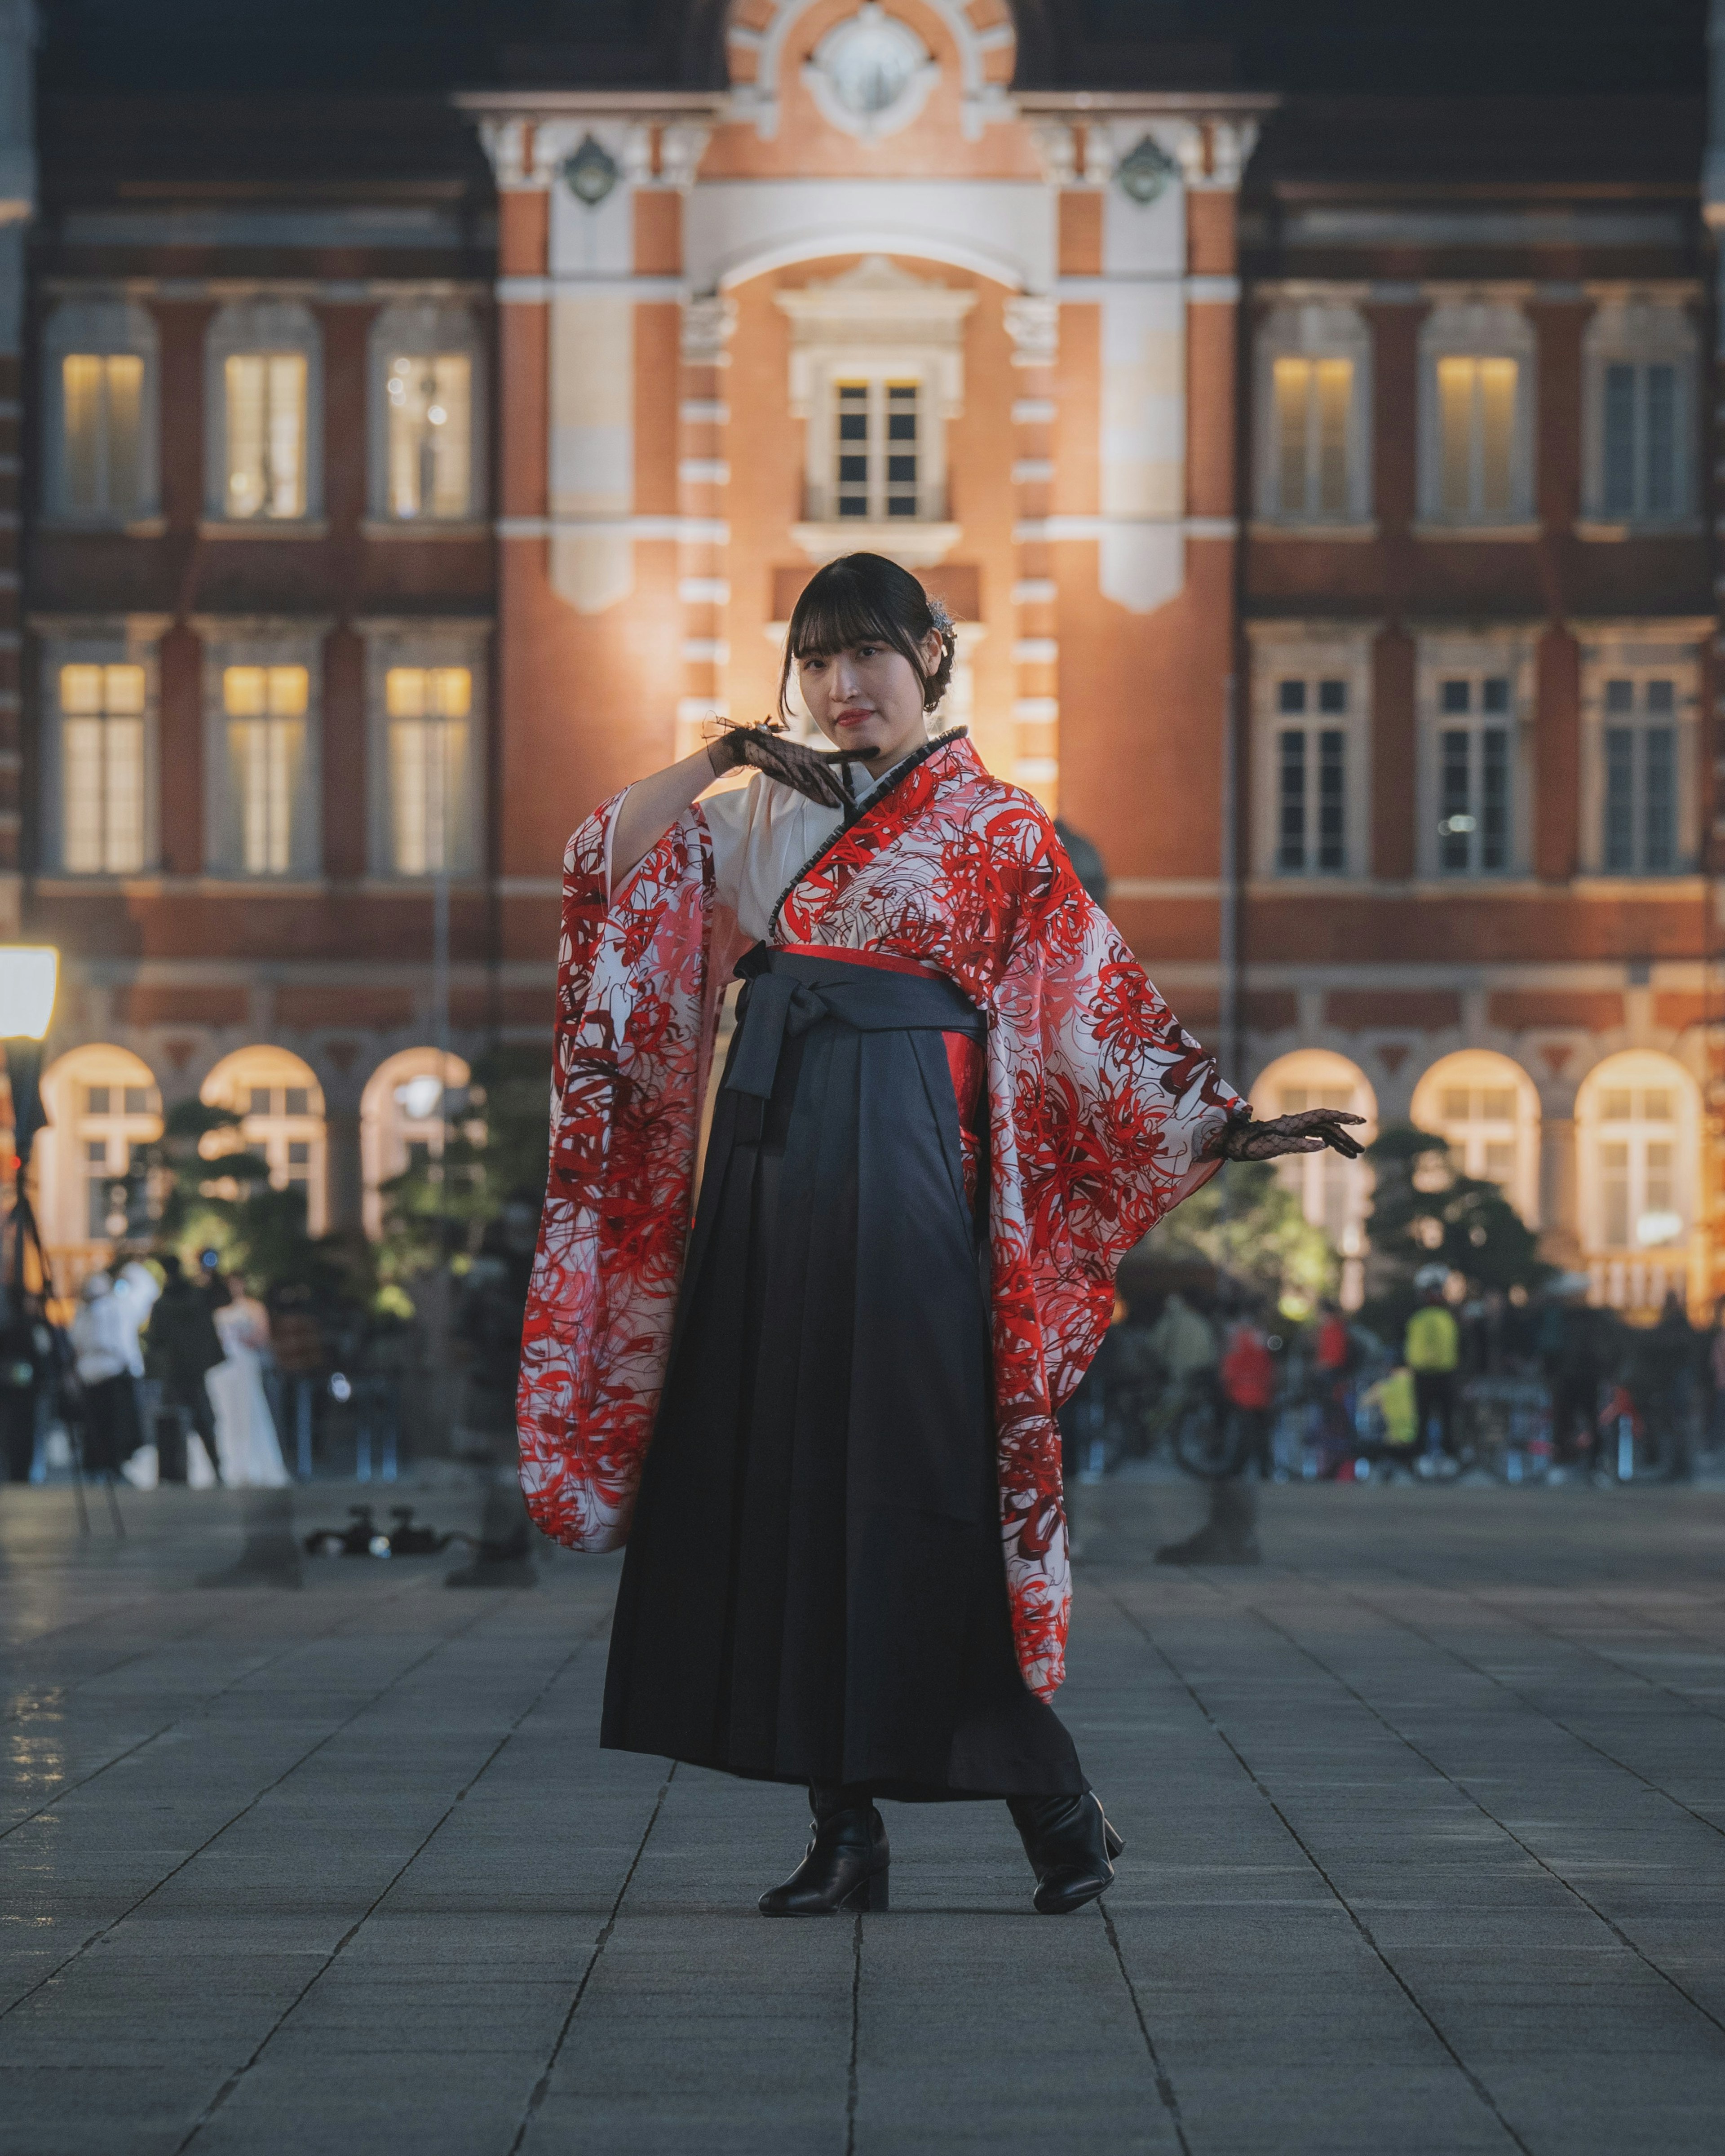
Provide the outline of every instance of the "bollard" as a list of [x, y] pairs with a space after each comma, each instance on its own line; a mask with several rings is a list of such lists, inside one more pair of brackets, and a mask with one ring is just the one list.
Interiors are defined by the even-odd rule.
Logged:
[[1257, 1564], [1262, 1560], [1256, 1537], [1257, 1483], [1237, 1476], [1211, 1481], [1209, 1518], [1204, 1527], [1187, 1539], [1158, 1548], [1153, 1561], [1159, 1564], [1197, 1565]]
[[304, 1585], [301, 1555], [292, 1527], [292, 1494], [290, 1489], [246, 1489], [240, 1492], [245, 1542], [239, 1558], [230, 1566], [200, 1576], [197, 1584], [203, 1588], [270, 1587], [299, 1589]]
[[487, 1487], [479, 1544], [470, 1562], [448, 1575], [444, 1584], [452, 1588], [516, 1588], [536, 1586], [537, 1578], [533, 1559], [534, 1532], [516, 1474], [512, 1469], [492, 1475]]

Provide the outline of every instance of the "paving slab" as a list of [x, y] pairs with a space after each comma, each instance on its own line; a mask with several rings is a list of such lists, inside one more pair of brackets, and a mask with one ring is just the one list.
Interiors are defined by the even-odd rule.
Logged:
[[[1725, 2142], [1725, 1492], [1276, 1487], [1263, 1493], [1261, 1568], [1159, 1571], [1153, 1551], [1194, 1523], [1195, 1489], [1117, 1482], [1080, 1491], [1076, 1614], [1062, 1712], [1128, 1846], [1105, 1902], [1065, 1922], [1030, 1912], [1028, 1872], [1004, 1806], [886, 1807], [895, 1856], [890, 1914], [767, 1924], [752, 1904], [795, 1861], [807, 1825], [800, 1794], [597, 1749], [606, 1639], [619, 1561], [542, 1550], [531, 1589], [449, 1593], [446, 1560], [311, 1562], [301, 1589], [198, 1586], [240, 1550], [244, 1507], [234, 1491], [123, 1493], [124, 1540], [98, 1510], [82, 1536], [69, 1491], [0, 1490], [0, 2156], [560, 2156], [562, 2151], [1004, 2156], [1069, 2145], [1093, 2156], [1715, 2156]], [[364, 1491], [295, 1492], [301, 1526], [341, 1519]], [[471, 1526], [478, 1499], [452, 1488], [420, 1502], [438, 1526]]]

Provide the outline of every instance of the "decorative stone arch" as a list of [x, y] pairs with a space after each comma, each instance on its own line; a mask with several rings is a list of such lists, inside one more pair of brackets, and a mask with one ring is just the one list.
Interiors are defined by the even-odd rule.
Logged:
[[312, 1067], [290, 1050], [256, 1043], [225, 1055], [205, 1076], [198, 1094], [206, 1105], [229, 1109], [240, 1116], [239, 1142], [268, 1159], [275, 1188], [300, 1188], [305, 1195], [308, 1230], [314, 1235], [323, 1234], [328, 1225], [327, 1139], [324, 1091]]
[[[1343, 1259], [1342, 1301], [1348, 1307], [1358, 1307], [1363, 1291], [1364, 1225], [1373, 1186], [1372, 1171], [1364, 1161], [1349, 1161], [1328, 1148], [1318, 1153], [1288, 1157], [1276, 1164], [1279, 1180], [1297, 1194], [1307, 1221], [1324, 1229]], [[1337, 1107], [1366, 1118], [1358, 1135], [1367, 1142], [1378, 1134], [1378, 1112], [1375, 1091], [1363, 1070], [1348, 1056], [1325, 1048], [1301, 1048], [1276, 1058], [1259, 1074], [1250, 1091], [1255, 1113], [1262, 1120], [1317, 1106]]]
[[42, 1092], [49, 1121], [33, 1147], [38, 1221], [60, 1294], [74, 1294], [85, 1275], [107, 1261], [113, 1238], [108, 1201], [109, 1185], [129, 1167], [131, 1148], [161, 1136], [162, 1089], [157, 1073], [139, 1055], [111, 1041], [82, 1045], [58, 1057], [42, 1075]]
[[[922, 10], [936, 18], [952, 38], [957, 57], [961, 86], [961, 122], [966, 139], [977, 139], [988, 122], [1013, 116], [1006, 85], [1011, 80], [1018, 40], [1010, 8], [997, 0], [995, 22], [981, 29], [971, 21], [965, 0], [897, 0], [880, 13], [915, 32], [914, 15]], [[781, 111], [781, 87], [790, 33], [808, 14], [827, 5], [829, 0], [735, 0], [726, 31], [726, 61], [734, 113], [752, 121], [761, 140], [773, 139], [778, 133]], [[931, 74], [920, 84], [908, 82], [901, 102], [919, 107], [933, 79]], [[828, 119], [861, 134], [864, 128], [840, 117], [834, 105], [814, 91]], [[827, 35], [876, 5], [876, 0], [860, 0], [857, 7], [828, 27]], [[990, 54], [1004, 51], [1009, 55], [1007, 65], [991, 80], [988, 65]], [[907, 111], [898, 124], [907, 124], [915, 111]], [[815, 71], [805, 64], [805, 77]]]
[[363, 1226], [367, 1235], [375, 1240], [382, 1234], [383, 1209], [380, 1186], [406, 1170], [418, 1144], [439, 1152], [445, 1128], [442, 1111], [444, 1091], [466, 1086], [470, 1075], [469, 1065], [459, 1056], [429, 1045], [402, 1049], [385, 1058], [367, 1080], [361, 1098], [360, 1136], [363, 1191]]
[[1579, 1235], [1594, 1302], [1632, 1311], [1656, 1313], [1670, 1291], [1681, 1291], [1692, 1306], [1706, 1300], [1707, 1254], [1702, 1212], [1702, 1101], [1695, 1075], [1676, 1056], [1648, 1048], [1631, 1048], [1605, 1056], [1589, 1070], [1578, 1089], [1575, 1105]]
[[1497, 1183], [1530, 1227], [1540, 1224], [1540, 1160], [1542, 1104], [1537, 1084], [1522, 1065], [1507, 1055], [1483, 1048], [1465, 1048], [1440, 1059], [1423, 1073], [1414, 1090], [1410, 1118], [1418, 1127], [1445, 1137], [1457, 1168], [1465, 1174]]

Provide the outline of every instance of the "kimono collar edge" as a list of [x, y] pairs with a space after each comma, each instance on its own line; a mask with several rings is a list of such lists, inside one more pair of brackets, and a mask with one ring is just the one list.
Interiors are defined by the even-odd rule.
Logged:
[[799, 885], [814, 871], [828, 853], [867, 816], [892, 797], [911, 773], [942, 751], [968, 738], [968, 728], [960, 725], [934, 737], [892, 768], [883, 782], [862, 801], [845, 812], [840, 823], [801, 865], [777, 898], [768, 919], [768, 937], [778, 930], [782, 909]]

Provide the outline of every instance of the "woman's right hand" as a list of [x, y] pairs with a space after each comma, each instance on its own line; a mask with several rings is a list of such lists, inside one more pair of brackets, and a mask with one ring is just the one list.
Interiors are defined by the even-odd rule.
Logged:
[[805, 745], [764, 726], [727, 727], [711, 745], [709, 752], [716, 777], [740, 766], [752, 767], [824, 808], [842, 810], [854, 804], [854, 794], [848, 784], [849, 775], [842, 764], [830, 762]]

